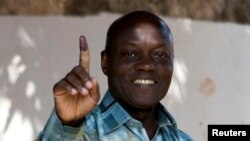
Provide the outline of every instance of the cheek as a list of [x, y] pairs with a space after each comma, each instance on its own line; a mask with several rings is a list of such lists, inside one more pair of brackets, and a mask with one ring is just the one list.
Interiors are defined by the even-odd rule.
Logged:
[[165, 67], [163, 70], [162, 68], [159, 74], [161, 74], [161, 77], [160, 78], [162, 79], [163, 85], [167, 86], [165, 85], [169, 86], [171, 82], [173, 73], [173, 67], [171, 66], [167, 66], [169, 67]]
[[124, 84], [120, 82], [126, 82], [127, 79], [126, 79], [129, 73], [131, 73], [131, 72], [130, 68], [126, 65], [120, 64], [116, 63], [118, 64], [113, 64], [113, 66], [111, 70], [110, 68], [109, 75], [109, 79], [110, 77], [112, 84], [113, 82], [113, 85], [117, 86], [122, 87], [122, 84]]
[[115, 61], [113, 65], [112, 69], [114, 73], [114, 74], [119, 75], [124, 75], [130, 73], [132, 70], [133, 72], [134, 63], [129, 63], [121, 61]]
[[164, 63], [160, 64], [162, 63], [154, 64], [157, 66], [159, 73], [163, 74], [162, 75], [167, 77], [172, 76], [173, 72], [173, 63], [171, 62], [167, 62], [165, 63]]

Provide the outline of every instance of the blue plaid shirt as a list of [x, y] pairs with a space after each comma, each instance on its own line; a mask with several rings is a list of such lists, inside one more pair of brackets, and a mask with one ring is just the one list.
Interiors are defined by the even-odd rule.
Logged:
[[[63, 126], [61, 123], [54, 110], [44, 129], [40, 134], [37, 140], [40, 141], [103, 141], [149, 141], [146, 131], [143, 127], [142, 123], [138, 120], [134, 119], [121, 107], [119, 103], [114, 100], [109, 91], [107, 91], [100, 105], [95, 108], [88, 116], [86, 116], [82, 124], [79, 128], [75, 128], [67, 126]], [[155, 135], [151, 141], [192, 141], [191, 137], [182, 131], [178, 129], [176, 123], [174, 119], [170, 114], [163, 106], [164, 105], [159, 104], [158, 121], [159, 126]]]

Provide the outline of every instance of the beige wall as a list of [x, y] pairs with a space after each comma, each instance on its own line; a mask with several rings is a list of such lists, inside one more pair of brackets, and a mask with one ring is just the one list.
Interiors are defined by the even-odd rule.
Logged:
[[[66, 75], [74, 66], [78, 64], [78, 38], [82, 33], [86, 36], [89, 43], [91, 54], [91, 75], [96, 77], [101, 85], [101, 91], [105, 93], [106, 87], [106, 78], [102, 73], [100, 69], [100, 52], [104, 47], [106, 31], [111, 22], [119, 16], [113, 14], [101, 13], [103, 14], [83, 17], [0, 17], [0, 130], [0, 141], [21, 140], [32, 140], [43, 127], [46, 122], [53, 107], [52, 90], [53, 84]], [[168, 95], [163, 101], [178, 121], [179, 127], [191, 135], [197, 141], [207, 141], [207, 124], [250, 124], [250, 119], [249, 101], [250, 81], [250, 66], [249, 62], [250, 58], [250, 25], [239, 25], [227, 23], [214, 23], [193, 21], [186, 19], [178, 19], [164, 18], [171, 28], [174, 36], [175, 46], [175, 70], [171, 88]]]

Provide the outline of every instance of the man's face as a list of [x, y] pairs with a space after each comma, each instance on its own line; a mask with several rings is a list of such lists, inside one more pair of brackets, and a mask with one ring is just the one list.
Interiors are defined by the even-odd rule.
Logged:
[[107, 74], [109, 83], [109, 87], [113, 97], [123, 105], [131, 106], [137, 108], [149, 108], [153, 106], [159, 102], [166, 94], [168, 90], [171, 81], [173, 69], [173, 52], [172, 41], [169, 33], [166, 29], [164, 30], [157, 28], [151, 24], [147, 23], [140, 23], [135, 26], [128, 28], [120, 33], [115, 39], [116, 39], [111, 50], [110, 58], [108, 60], [108, 70]]

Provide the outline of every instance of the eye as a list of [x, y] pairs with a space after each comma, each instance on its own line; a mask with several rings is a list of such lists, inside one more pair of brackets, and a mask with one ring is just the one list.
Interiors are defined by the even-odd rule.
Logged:
[[160, 51], [160, 52], [153, 53], [155, 54], [153, 56], [154, 60], [159, 61], [165, 61], [169, 59], [170, 59], [170, 53], [168, 52], [164, 52]]
[[126, 51], [122, 52], [122, 57], [129, 58], [135, 58], [136, 57], [136, 53], [133, 51]]

